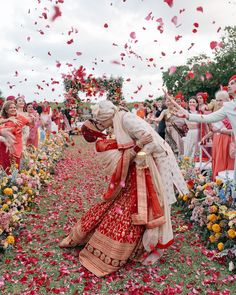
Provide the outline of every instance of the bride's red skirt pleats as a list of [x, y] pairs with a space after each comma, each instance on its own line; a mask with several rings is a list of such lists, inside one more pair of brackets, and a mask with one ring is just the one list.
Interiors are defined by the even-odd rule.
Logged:
[[132, 214], [137, 213], [137, 194], [136, 173], [135, 166], [132, 165], [126, 181], [126, 185], [125, 187], [116, 199], [110, 202], [103, 202], [93, 205], [82, 217], [73, 229], [70, 235], [71, 241], [73, 245], [86, 244], [84, 248], [80, 253], [79, 257], [81, 264], [97, 276], [103, 276], [117, 270], [126, 263], [127, 259], [137, 258], [142, 254], [143, 250], [141, 246], [141, 238], [145, 229], [145, 225], [132, 225]]

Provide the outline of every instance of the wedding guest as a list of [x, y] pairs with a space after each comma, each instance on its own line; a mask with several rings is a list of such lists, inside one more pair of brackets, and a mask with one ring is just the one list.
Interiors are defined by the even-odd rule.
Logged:
[[0, 125], [6, 128], [11, 128], [11, 131], [15, 138], [14, 141], [13, 150], [7, 150], [6, 145], [2, 142], [1, 141], [0, 146], [1, 154], [5, 154], [5, 160], [1, 159], [2, 162], [0, 164], [8, 174], [10, 172], [10, 168], [11, 164], [17, 164], [18, 169], [20, 166], [20, 162], [22, 154], [23, 148], [23, 139], [22, 141], [23, 133], [23, 127], [30, 124], [30, 120], [22, 115], [17, 113], [17, 111], [15, 103], [11, 101], [8, 101], [4, 103], [1, 113], [1, 122], [3, 123]]
[[[184, 140], [184, 155], [193, 159], [195, 155], [198, 150], [199, 134], [199, 123], [185, 121], [188, 127], [188, 131]], [[195, 97], [191, 97], [189, 100], [188, 104], [188, 108], [189, 112], [194, 114], [198, 113], [197, 109], [198, 103]]]

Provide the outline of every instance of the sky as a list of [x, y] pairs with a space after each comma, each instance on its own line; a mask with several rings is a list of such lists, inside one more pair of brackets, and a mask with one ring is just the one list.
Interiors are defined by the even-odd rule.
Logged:
[[[0, 73], [1, 89], [3, 97], [24, 95], [27, 102], [45, 100], [61, 102], [64, 98], [63, 74], [69, 74], [72, 70], [81, 66], [85, 66], [87, 74], [92, 74], [96, 77], [107, 76], [118, 77], [122, 76], [124, 80], [123, 95], [127, 101], [142, 101], [146, 99], [153, 99], [162, 94], [162, 71], [186, 63], [187, 58], [204, 53], [212, 57], [211, 41], [219, 42], [225, 26], [235, 25], [236, 13], [236, 0], [174, 0], [171, 8], [167, 3], [171, 0], [42, 0], [1, 0], [0, 21], [0, 52], [1, 60]], [[55, 7], [61, 12], [61, 16], [52, 21], [55, 11]], [[85, 96], [81, 94], [83, 101]]]

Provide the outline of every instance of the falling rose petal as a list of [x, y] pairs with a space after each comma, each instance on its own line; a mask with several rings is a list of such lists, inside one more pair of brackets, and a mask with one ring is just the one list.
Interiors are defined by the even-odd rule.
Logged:
[[60, 68], [61, 64], [59, 61], [56, 61], [56, 67]]
[[217, 30], [217, 33], [219, 33], [221, 29], [221, 28], [220, 26]]
[[108, 24], [106, 22], [104, 25], [104, 28], [108, 28]]
[[164, 0], [165, 3], [167, 3], [169, 7], [173, 7], [173, 0]]
[[211, 41], [210, 43], [210, 47], [212, 50], [216, 48], [218, 44], [216, 41]]
[[27, 37], [27, 41], [30, 41], [30, 37]]
[[193, 33], [197, 33], [197, 29], [193, 29], [192, 31]]
[[203, 13], [203, 7], [200, 6], [196, 8], [196, 10]]
[[162, 57], [163, 56], [166, 56], [166, 53], [165, 52], [161, 52]]
[[177, 41], [181, 38], [183, 37], [181, 35], [177, 35], [176, 37], [175, 35], [175, 41]]
[[136, 33], [135, 32], [131, 32], [130, 35], [130, 36], [132, 39], [136, 39]]
[[113, 64], [120, 65], [121, 63], [120, 62], [116, 60], [112, 60], [111, 63]]
[[132, 80], [129, 78], [127, 78], [126, 81], [129, 82]]
[[51, 52], [49, 51], [48, 50], [48, 55], [51, 56]]
[[149, 21], [150, 20], [152, 16], [152, 12], [151, 12], [146, 16], [145, 20]]
[[44, 11], [42, 14], [42, 15], [44, 19], [47, 19], [47, 15]]
[[64, 0], [57, 0], [57, 3], [64, 3]]
[[177, 26], [177, 20], [178, 22], [177, 17], [178, 16], [174, 16], [171, 20], [172, 23], [176, 26]]
[[125, 181], [121, 181], [120, 184], [120, 185], [123, 189], [125, 186]]
[[80, 52], [76, 52], [77, 57], [78, 56], [81, 56], [83, 54]]
[[212, 74], [209, 72], [207, 72], [205, 73], [206, 79], [211, 79], [212, 78]]
[[75, 41], [73, 39], [69, 39], [71, 40], [67, 41], [68, 46], [69, 45], [73, 43]]
[[199, 24], [197, 23], [192, 24], [197, 28], [199, 27]]
[[61, 14], [60, 7], [58, 6], [54, 6], [54, 14], [51, 19], [52, 22], [56, 20], [56, 18], [61, 17], [62, 13]]
[[175, 73], [177, 68], [175, 67], [177, 66], [171, 66], [169, 70], [169, 75], [171, 75]]
[[188, 77], [191, 79], [193, 79], [195, 76], [193, 72], [191, 71], [188, 72]]
[[116, 207], [115, 210], [116, 213], [122, 215], [123, 213], [122, 209], [120, 207]]
[[18, 71], [15, 71], [15, 76], [17, 77], [19, 75]]
[[187, 49], [190, 50], [195, 44], [196, 43], [191, 43], [191, 46]]

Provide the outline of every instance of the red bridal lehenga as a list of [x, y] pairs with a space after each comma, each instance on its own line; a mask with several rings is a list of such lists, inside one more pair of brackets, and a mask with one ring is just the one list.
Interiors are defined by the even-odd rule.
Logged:
[[[107, 191], [103, 197], [104, 201], [94, 205], [84, 214], [73, 228], [69, 236], [62, 241], [60, 247], [72, 247], [85, 244], [79, 255], [79, 259], [82, 265], [97, 276], [101, 277], [116, 271], [121, 267], [130, 259], [142, 262], [151, 254], [155, 256], [155, 261], [159, 258], [163, 250], [173, 243], [173, 236], [171, 235], [167, 243], [163, 244], [162, 235], [159, 235], [159, 239], [155, 245], [151, 245], [151, 250], [147, 252], [144, 248], [143, 238], [145, 230], [160, 227], [165, 223], [164, 210], [159, 201], [153, 185], [151, 176], [148, 168], [137, 169], [137, 165], [130, 158], [130, 151], [134, 149], [126, 149], [122, 151], [118, 151], [116, 141], [105, 139], [96, 142], [96, 146], [97, 152], [107, 152], [112, 150], [121, 154], [120, 158], [117, 162], [116, 167], [112, 175], [110, 185]], [[145, 198], [141, 197], [145, 194]]]

